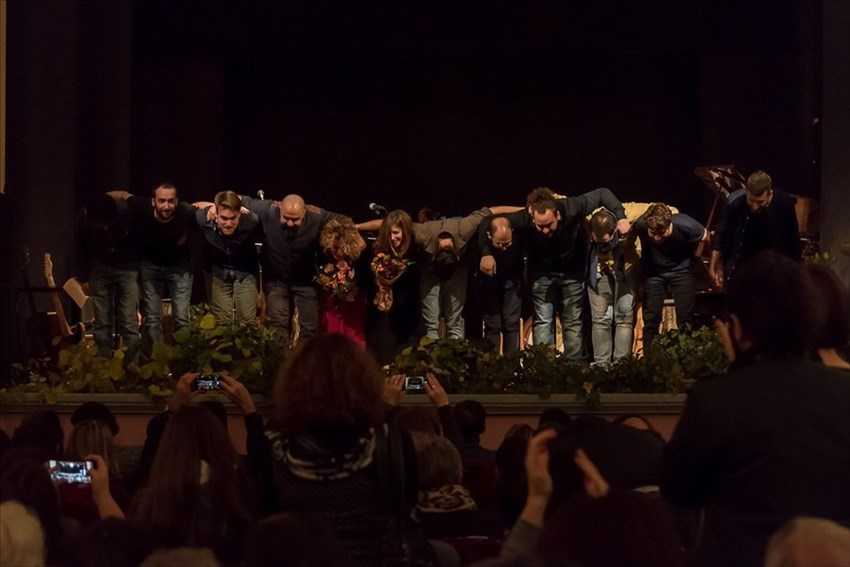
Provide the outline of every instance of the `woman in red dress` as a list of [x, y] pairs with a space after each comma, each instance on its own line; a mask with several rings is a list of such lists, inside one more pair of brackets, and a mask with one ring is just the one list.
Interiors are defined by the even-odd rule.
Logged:
[[359, 268], [356, 264], [363, 250], [363, 242], [356, 227], [350, 219], [328, 221], [322, 230], [319, 241], [326, 257], [324, 262], [320, 265], [316, 280], [322, 290], [321, 297], [321, 307], [322, 313], [321, 324], [323, 332], [342, 334], [350, 338], [362, 348], [366, 348], [364, 329], [366, 316], [366, 298], [357, 285]]

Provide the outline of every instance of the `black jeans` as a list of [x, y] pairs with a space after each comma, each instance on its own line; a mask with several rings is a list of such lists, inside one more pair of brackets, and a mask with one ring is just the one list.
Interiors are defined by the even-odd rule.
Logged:
[[484, 337], [498, 349], [500, 344], [500, 338], [503, 338], [503, 353], [508, 354], [519, 349], [519, 330], [521, 311], [521, 301], [518, 282], [514, 283], [509, 289], [500, 286], [480, 284], [478, 288], [483, 322], [485, 328]]
[[313, 284], [297, 285], [289, 284], [279, 281], [265, 282], [264, 289], [266, 298], [267, 312], [269, 321], [278, 333], [284, 354], [288, 354], [291, 347], [292, 316], [297, 308], [299, 319], [299, 340], [307, 340], [317, 333], [319, 318], [319, 309], [317, 289]]
[[674, 301], [678, 326], [693, 323], [696, 293], [696, 279], [692, 270], [684, 269], [653, 275], [647, 275], [643, 283], [644, 298], [643, 303], [643, 318], [644, 322], [643, 335], [643, 346], [645, 352], [658, 333], [662, 318], [662, 311], [668, 285]]

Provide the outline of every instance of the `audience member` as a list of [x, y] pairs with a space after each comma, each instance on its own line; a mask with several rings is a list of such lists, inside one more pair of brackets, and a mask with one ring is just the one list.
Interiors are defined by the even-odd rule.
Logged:
[[407, 393], [404, 386], [406, 379], [405, 375], [395, 375], [387, 378], [384, 386], [383, 397], [388, 406], [386, 418], [393, 421], [410, 432], [428, 433], [445, 437], [450, 441], [460, 450], [462, 444], [460, 431], [447, 393], [434, 373], [426, 372], [423, 388], [419, 393], [425, 393], [433, 405], [433, 409], [418, 406], [408, 407], [403, 407], [399, 405]]
[[808, 273], [813, 280], [822, 303], [829, 307], [822, 325], [817, 333], [815, 344], [819, 358], [826, 365], [850, 371], [850, 364], [846, 359], [848, 348], [850, 344], [850, 292], [847, 287], [837, 274], [830, 267], [820, 264], [812, 264], [807, 266]]
[[505, 529], [503, 522], [495, 515], [479, 509], [470, 492], [461, 483], [463, 468], [460, 455], [455, 447], [446, 439], [438, 436], [423, 434], [415, 434], [413, 440], [416, 448], [419, 477], [419, 497], [415, 512], [428, 538], [443, 539], [470, 536], [481, 536], [500, 539]]
[[46, 551], [44, 534], [37, 516], [18, 501], [12, 500], [6, 500], [0, 504], [0, 567], [40, 567], [46, 565]]
[[829, 520], [798, 516], [787, 521], [773, 535], [768, 542], [764, 567], [842, 567], [850, 565], [850, 529]]
[[168, 421], [151, 468], [149, 483], [139, 491], [132, 503], [129, 515], [131, 519], [167, 536], [178, 544], [212, 548], [223, 563], [233, 563], [241, 557], [243, 541], [254, 520], [253, 501], [247, 476], [239, 463], [226, 431], [216, 417], [206, 407], [190, 406], [179, 409]]
[[[88, 455], [95, 454], [101, 457], [109, 470], [110, 492], [121, 510], [126, 509], [129, 500], [124, 490], [117, 464], [114, 458], [115, 451], [112, 434], [106, 425], [98, 421], [89, 420], [77, 423], [71, 432], [66, 447], [66, 457], [70, 460], [85, 460]], [[91, 484], [82, 483], [62, 483], [57, 486], [60, 499], [60, 511], [63, 516], [75, 519], [83, 526], [93, 523], [99, 519], [98, 509], [93, 497]]]
[[375, 360], [345, 336], [332, 334], [316, 337], [299, 345], [283, 363], [275, 385], [272, 430], [267, 433], [270, 443], [269, 468], [272, 493], [268, 497], [277, 499], [279, 510], [297, 512], [309, 510], [322, 522], [335, 531], [349, 554], [353, 565], [376, 566], [383, 564], [385, 533], [390, 520], [382, 509], [382, 493], [391, 489], [381, 484], [378, 463], [387, 446], [376, 449], [395, 430], [400, 436], [401, 454], [396, 457], [401, 469], [401, 478], [393, 478], [393, 483], [404, 483], [403, 506], [408, 512], [417, 502], [417, 484], [414, 449], [408, 433], [393, 426], [385, 427], [383, 393], [385, 378]]
[[12, 446], [18, 449], [25, 449], [34, 453], [38, 453], [38, 458], [45, 461], [49, 459], [61, 459], [63, 454], [64, 435], [58, 415], [52, 410], [34, 412], [25, 416], [12, 435]]
[[37, 515], [44, 534], [44, 539], [47, 552], [47, 563], [51, 565], [65, 565], [67, 561], [67, 542], [79, 529], [79, 525], [75, 522], [63, 520], [60, 516], [58, 497], [45, 464], [39, 460], [34, 460], [24, 453], [13, 451], [8, 451], [0, 465], [0, 502], [16, 500], [31, 510]]
[[683, 508], [705, 508], [704, 522], [695, 557], [696, 565], [754, 565], [762, 562], [769, 536], [785, 521], [795, 515], [804, 514], [845, 522], [850, 505], [850, 486], [837, 471], [850, 471], [850, 423], [846, 413], [850, 403], [850, 384], [845, 373], [808, 359], [820, 318], [815, 287], [800, 263], [773, 252], [764, 252], [740, 268], [728, 284], [729, 332], [737, 356], [729, 373], [698, 383], [690, 390], [684, 412], [665, 451], [662, 492], [669, 501]]
[[302, 513], [280, 513], [264, 519], [257, 524], [248, 537], [243, 567], [349, 567], [350, 561], [343, 546], [333, 531], [310, 514]]
[[76, 540], [74, 556], [75, 564], [81, 567], [134, 567], [140, 564], [158, 545], [151, 532], [139, 525], [124, 519], [111, 517], [98, 521], [84, 528]]
[[217, 560], [216, 556], [211, 549], [200, 547], [180, 547], [178, 548], [157, 550], [146, 558], [138, 567], [172, 567], [176, 565], [185, 565], [195, 567], [221, 567], [222, 564]]
[[489, 509], [495, 503], [497, 470], [495, 464], [496, 451], [483, 447], [480, 442], [480, 436], [486, 431], [486, 411], [482, 404], [473, 400], [466, 400], [459, 403], [454, 409], [454, 416], [458, 424], [462, 440], [460, 451], [463, 464], [463, 485], [469, 489], [474, 499], [481, 509]]
[[552, 407], [544, 410], [541, 414], [538, 420], [538, 430], [548, 427], [558, 429], [564, 429], [570, 426], [571, 416], [564, 409]]

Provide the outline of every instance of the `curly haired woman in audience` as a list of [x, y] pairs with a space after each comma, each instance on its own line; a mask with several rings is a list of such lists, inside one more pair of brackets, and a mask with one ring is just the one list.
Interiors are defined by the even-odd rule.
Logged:
[[[274, 395], [274, 411], [269, 430], [271, 481], [279, 510], [297, 512], [308, 511], [336, 532], [355, 565], [372, 566], [382, 565], [382, 545], [387, 524], [386, 516], [382, 517], [381, 490], [377, 461], [378, 443], [385, 441], [383, 390], [384, 376], [375, 361], [348, 338], [337, 334], [315, 337], [298, 347], [283, 364], [276, 381]], [[409, 434], [400, 430], [403, 461], [406, 509], [411, 510], [417, 498], [415, 453]]]

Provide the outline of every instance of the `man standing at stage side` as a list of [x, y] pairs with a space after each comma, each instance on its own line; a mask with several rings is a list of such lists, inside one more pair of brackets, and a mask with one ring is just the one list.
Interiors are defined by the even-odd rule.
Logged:
[[116, 348], [115, 335], [120, 335], [123, 346], [127, 349], [124, 356], [125, 363], [137, 362], [140, 344], [140, 336], [137, 317], [139, 296], [138, 281], [139, 262], [133, 233], [132, 214], [127, 203], [101, 193], [91, 197], [78, 217], [78, 280], [87, 285], [94, 310], [94, 325], [93, 334], [99, 356], [110, 357]]
[[[582, 322], [587, 254], [586, 242], [580, 235], [580, 227], [586, 216], [603, 206], [616, 216], [618, 231], [625, 233], [629, 227], [622, 205], [608, 188], [599, 188], [573, 198], [557, 199], [549, 188], [538, 188], [531, 192], [527, 199], [528, 210], [506, 215], [515, 231], [524, 230], [528, 240], [528, 269], [531, 282], [534, 311], [533, 339], [535, 344], [555, 344], [554, 317], [558, 303], [564, 337], [564, 353], [568, 359], [576, 361], [582, 360], [584, 353], [582, 334]], [[486, 274], [495, 262], [492, 247], [484, 242], [481, 267]]]
[[299, 320], [300, 339], [308, 339], [316, 334], [319, 322], [319, 308], [317, 288], [313, 281], [316, 274], [320, 232], [326, 222], [333, 218], [343, 216], [320, 209], [307, 208], [302, 197], [290, 193], [282, 201], [262, 200], [240, 195], [243, 206], [258, 216], [265, 236], [265, 243], [260, 258], [263, 268], [263, 287], [269, 320], [278, 333], [284, 353], [288, 353], [291, 346], [292, 317], [297, 308]]
[[195, 226], [194, 207], [188, 204], [179, 202], [177, 188], [169, 183], [162, 183], [153, 189], [150, 200], [121, 191], [108, 193], [114, 198], [125, 199], [131, 208], [139, 239], [140, 261], [139, 269], [141, 288], [141, 308], [143, 319], [143, 353], [150, 354], [153, 342], [164, 341], [161, 319], [163, 290], [167, 287], [171, 302], [175, 331], [189, 327], [189, 310], [192, 288], [192, 275], [189, 244], [189, 231]]
[[746, 183], [746, 188], [731, 194], [725, 207], [720, 213], [712, 244], [712, 254], [709, 270], [715, 287], [722, 288], [740, 267], [762, 250], [772, 250], [796, 260], [801, 259], [802, 251], [794, 200], [787, 194], [773, 187], [771, 178], [766, 172], [759, 170], [750, 175]]
[[692, 324], [696, 297], [696, 277], [692, 268], [695, 257], [695, 247], [699, 242], [709, 240], [708, 232], [702, 225], [688, 215], [672, 213], [670, 207], [662, 203], [654, 203], [635, 223], [634, 227], [641, 242], [644, 297], [643, 308], [644, 327], [643, 334], [644, 352], [648, 348], [659, 331], [666, 291], [669, 286], [675, 305], [677, 325]]
[[501, 345], [503, 354], [515, 352], [519, 347], [519, 335], [521, 311], [520, 282], [524, 266], [524, 250], [522, 233], [515, 233], [508, 219], [503, 216], [497, 216], [480, 225], [478, 232], [479, 247], [488, 242], [495, 258], [495, 264], [489, 272], [479, 271], [476, 276], [485, 337], [497, 350]]
[[254, 323], [256, 318], [258, 291], [257, 277], [258, 257], [255, 242], [261, 241], [262, 233], [258, 216], [253, 213], [241, 214], [242, 201], [234, 191], [222, 191], [215, 195], [214, 202], [216, 213], [214, 221], [208, 220], [208, 209], [196, 210], [196, 221], [204, 237], [204, 260], [208, 283], [210, 309], [218, 325], [230, 325], [241, 322]]

